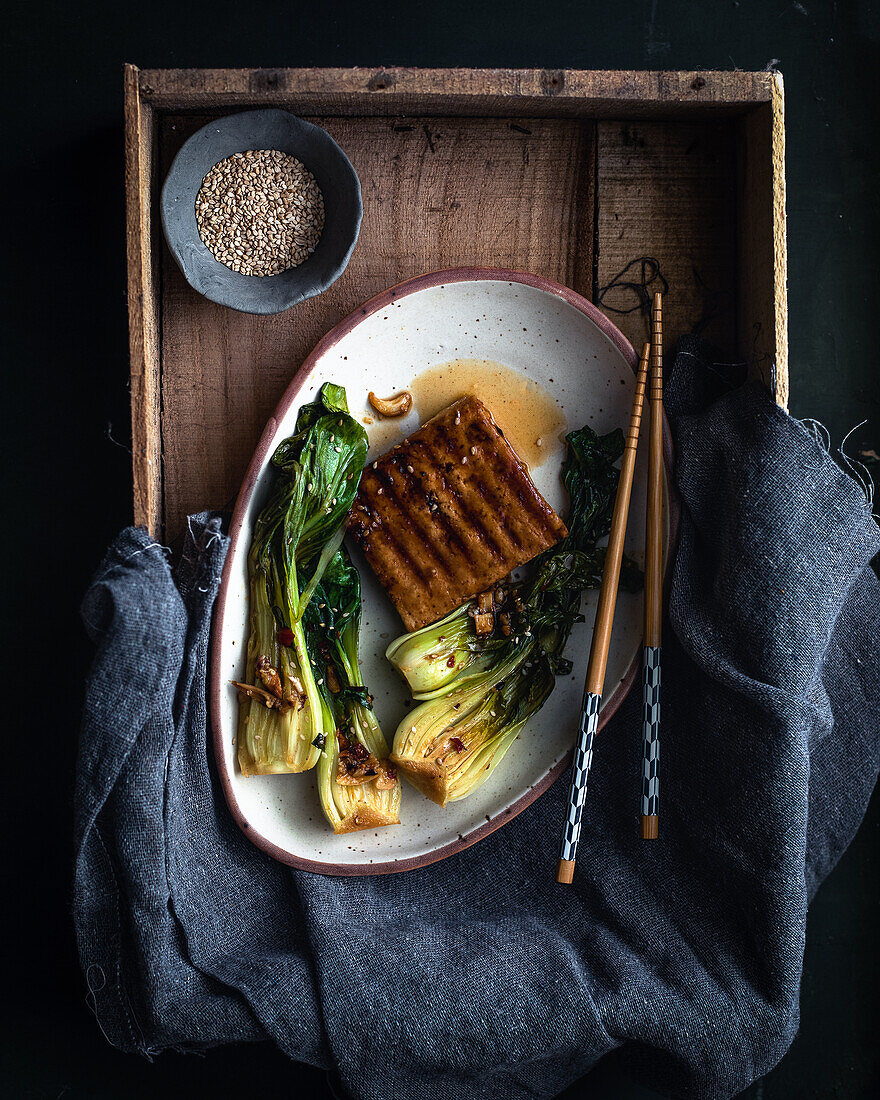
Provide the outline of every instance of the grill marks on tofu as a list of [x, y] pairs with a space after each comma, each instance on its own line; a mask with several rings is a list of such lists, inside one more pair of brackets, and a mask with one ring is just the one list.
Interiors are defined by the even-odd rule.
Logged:
[[564, 525], [540, 494], [488, 410], [475, 397], [466, 397], [450, 406], [364, 471], [350, 519], [350, 530], [399, 612], [408, 631], [435, 621], [565, 536]]

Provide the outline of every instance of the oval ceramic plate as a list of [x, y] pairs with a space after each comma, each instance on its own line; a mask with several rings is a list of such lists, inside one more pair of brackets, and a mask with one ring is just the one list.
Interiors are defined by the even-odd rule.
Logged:
[[[468, 366], [447, 372], [450, 377], [476, 378], [475, 389], [507, 430], [504, 413], [493, 404], [492, 392], [504, 395], [510, 416], [510, 394], [521, 388], [523, 403], [537, 399], [543, 421], [556, 427], [541, 440], [541, 465], [532, 465], [532, 476], [540, 492], [565, 517], [567, 504], [560, 478], [565, 433], [587, 423], [600, 434], [628, 424], [637, 356], [620, 332], [585, 299], [562, 286], [534, 276], [488, 269], [457, 269], [419, 277], [386, 291], [344, 320], [321, 341], [296, 374], [262, 436], [237, 501], [230, 528], [231, 544], [218, 597], [212, 646], [211, 711], [218, 770], [230, 809], [249, 839], [276, 859], [303, 869], [334, 875], [378, 874], [406, 870], [442, 859], [482, 839], [530, 804], [563, 773], [576, 735], [596, 593], [584, 599], [586, 622], [575, 627], [566, 651], [575, 665], [571, 677], [560, 679], [544, 707], [527, 725], [489, 780], [471, 796], [441, 809], [404, 782], [400, 826], [335, 836], [322, 815], [313, 773], [244, 778], [238, 769], [235, 746], [238, 700], [228, 681], [243, 678], [248, 616], [246, 560], [253, 523], [266, 497], [269, 461], [277, 444], [292, 432], [299, 406], [313, 399], [323, 382], [345, 385], [352, 414], [367, 424], [373, 458], [412, 431], [437, 407], [419, 408], [419, 392], [436, 394], [439, 365], [462, 360], [502, 364], [472, 375]], [[385, 648], [404, 628], [366, 563], [355, 553], [363, 584], [361, 656], [365, 680], [375, 697], [375, 709], [389, 743], [406, 710], [407, 688], [384, 658]], [[642, 597], [621, 592], [618, 600], [599, 728], [607, 721], [633, 684], [641, 653]], [[626, 550], [639, 561], [643, 560], [646, 462], [640, 456], [633, 490]], [[369, 389], [385, 396], [412, 385], [417, 396], [416, 407], [403, 419], [380, 422], [367, 403]], [[501, 372], [502, 385], [488, 386], [494, 368]], [[524, 429], [509, 430], [515, 447]], [[466, 385], [446, 392], [451, 402]]]

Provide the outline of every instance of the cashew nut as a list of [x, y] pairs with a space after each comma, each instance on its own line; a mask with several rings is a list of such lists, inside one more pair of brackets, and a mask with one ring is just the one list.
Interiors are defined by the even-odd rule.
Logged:
[[384, 399], [376, 396], [375, 392], [369, 391], [368, 398], [370, 405], [381, 415], [389, 417], [396, 417], [404, 415], [411, 409], [413, 401], [412, 395], [409, 391], [404, 390], [390, 398]]

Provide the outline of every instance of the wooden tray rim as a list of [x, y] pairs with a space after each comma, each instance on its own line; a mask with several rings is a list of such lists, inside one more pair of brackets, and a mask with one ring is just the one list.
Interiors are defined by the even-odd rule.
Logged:
[[779, 72], [562, 70], [544, 69], [449, 69], [401, 67], [234, 69], [143, 69], [128, 63], [124, 68], [126, 200], [134, 522], [158, 536], [162, 526], [163, 488], [161, 422], [161, 308], [157, 271], [158, 244], [152, 219], [155, 184], [157, 115], [170, 111], [222, 110], [275, 103], [327, 115], [392, 115], [414, 109], [424, 114], [609, 118], [673, 118], [742, 115], [750, 128], [760, 106], [767, 112], [771, 139], [770, 187], [765, 200], [771, 209], [773, 268], [770, 325], [773, 329], [774, 364], [770, 385], [777, 403], [787, 408], [788, 384], [783, 81]]
[[433, 102], [456, 115], [469, 108], [485, 109], [489, 100], [495, 114], [505, 100], [514, 113], [547, 104], [548, 113], [559, 114], [567, 107], [579, 114], [608, 110], [624, 117], [627, 104], [639, 110], [664, 114], [677, 110], [702, 112], [713, 107], [741, 111], [772, 100], [778, 72], [707, 70], [679, 71], [647, 70], [595, 70], [528, 68], [423, 68], [402, 66], [330, 68], [206, 69], [143, 69], [127, 64], [125, 72], [134, 74], [142, 99], [158, 111], [216, 109], [236, 102], [243, 105], [295, 98], [301, 105], [314, 105], [329, 114], [395, 114], [412, 101], [426, 112]]

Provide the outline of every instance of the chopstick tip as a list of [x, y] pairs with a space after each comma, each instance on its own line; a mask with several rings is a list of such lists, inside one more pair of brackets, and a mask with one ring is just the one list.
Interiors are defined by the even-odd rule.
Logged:
[[575, 864], [575, 860], [570, 860], [560, 859], [557, 871], [557, 882], [564, 884], [571, 884], [573, 880], [573, 876]]

